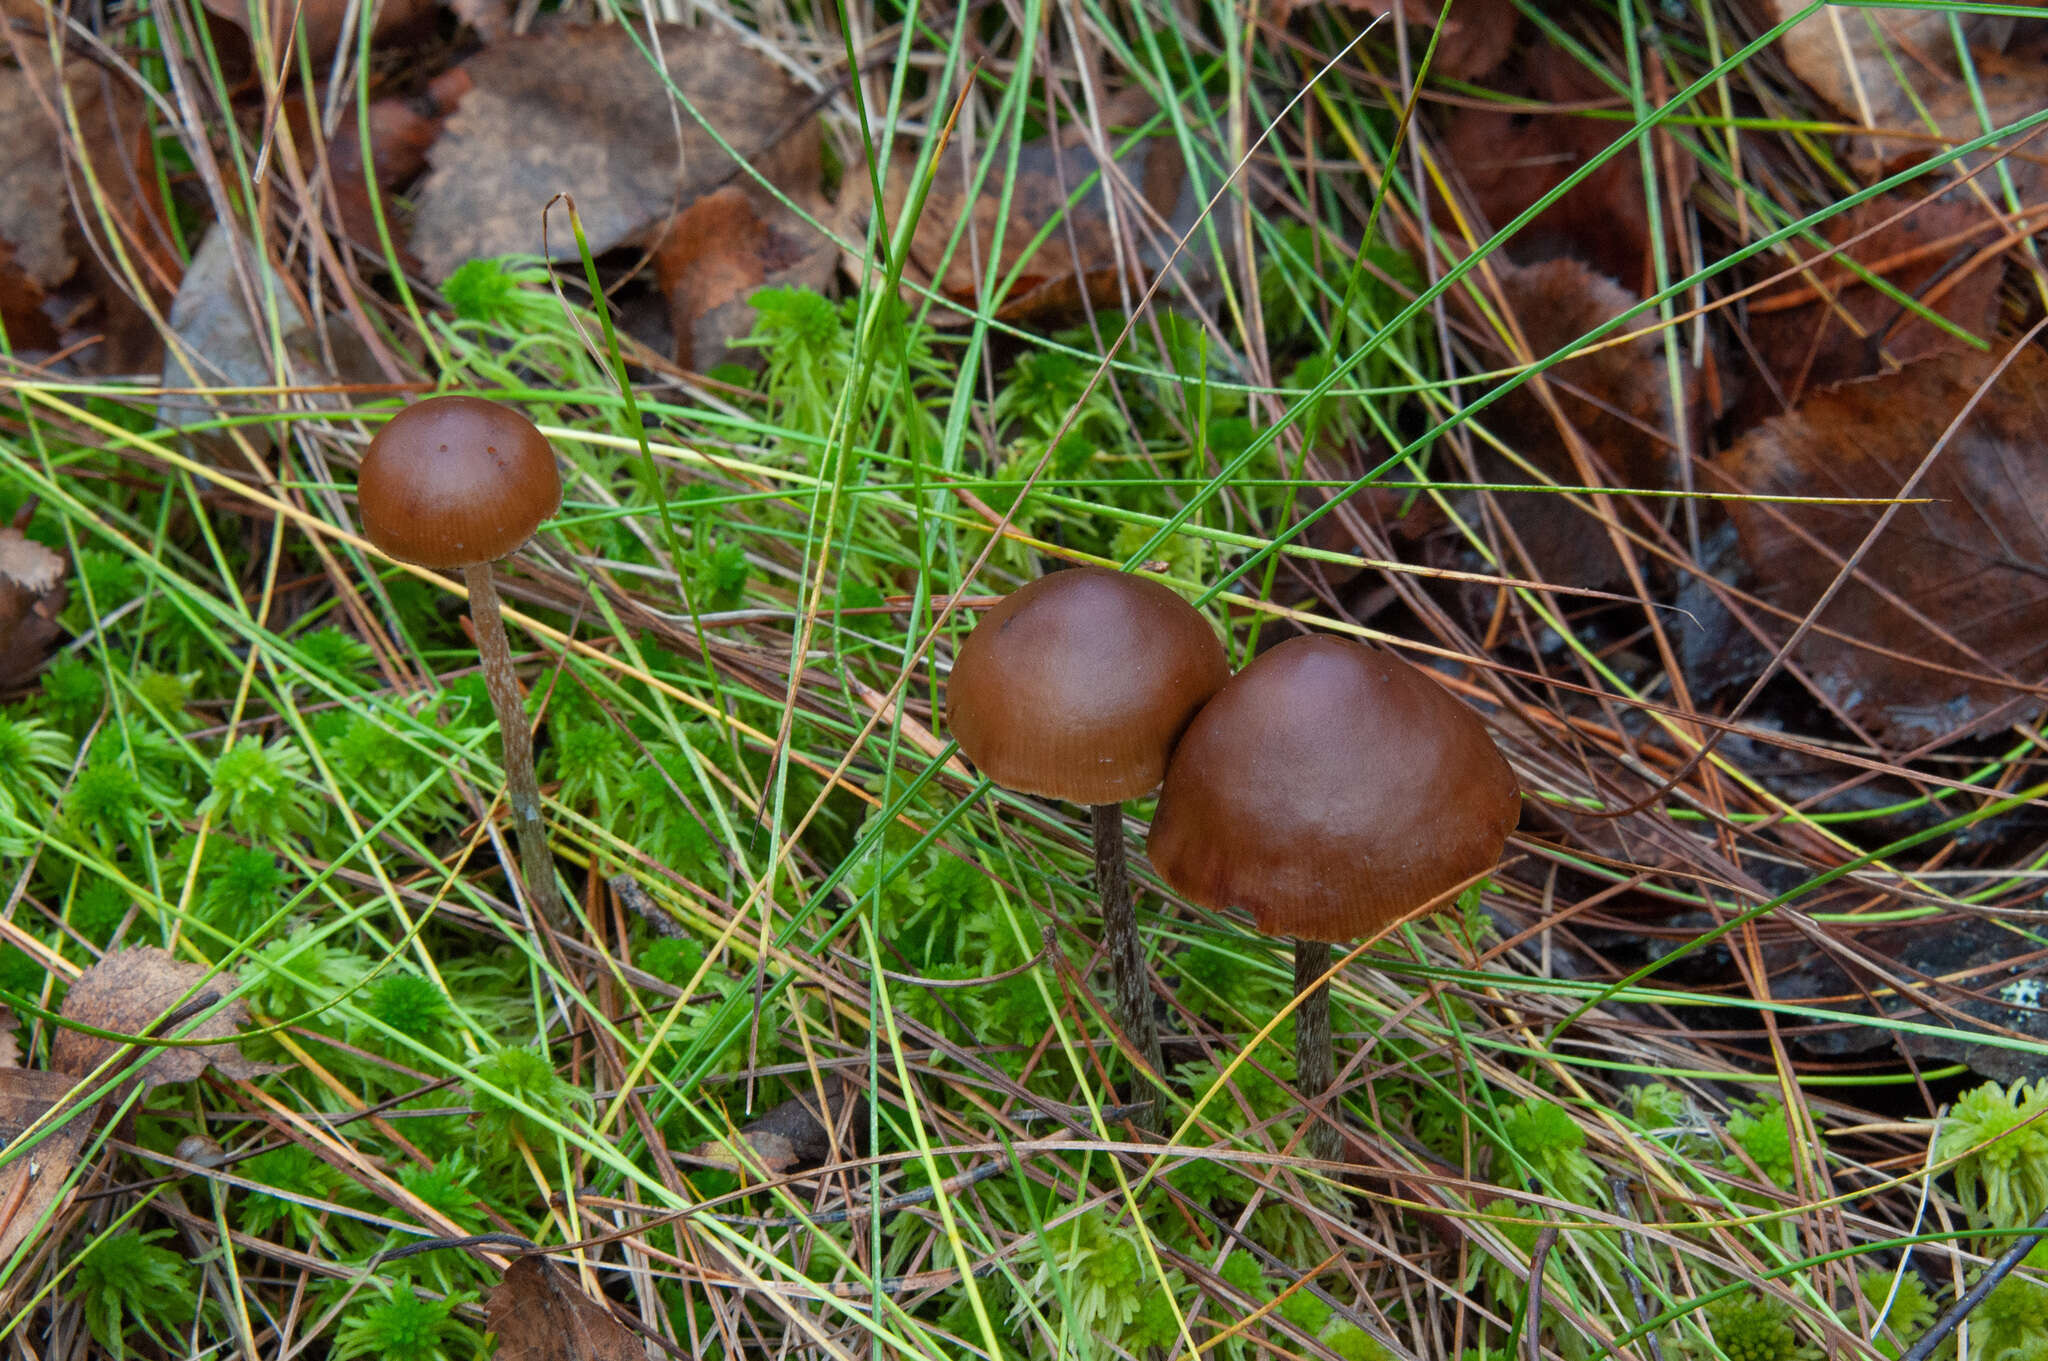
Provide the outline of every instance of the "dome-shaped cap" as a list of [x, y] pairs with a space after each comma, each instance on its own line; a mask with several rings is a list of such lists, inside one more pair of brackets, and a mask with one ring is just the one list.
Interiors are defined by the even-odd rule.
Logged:
[[510, 407], [471, 396], [445, 395], [416, 402], [394, 416], [372, 440], [359, 471], [358, 500], [365, 533], [378, 548], [396, 559], [436, 569], [463, 568], [496, 561], [515, 552], [560, 505], [561, 484], [552, 447], [531, 421]]
[[1203, 709], [1175, 749], [1148, 841], [1151, 860], [1165, 881], [1190, 901], [1214, 908], [1248, 907], [1266, 934], [1337, 942], [1368, 935], [1413, 914], [1432, 899], [1494, 865], [1519, 817], [1518, 782], [1476, 715], [1427, 675], [1386, 652], [1326, 635], [1287, 639], [1248, 665]]
[[1176, 738], [1230, 674], [1220, 639], [1200, 613], [1174, 592], [1154, 582], [1103, 568], [1075, 568], [1054, 573], [1020, 588], [986, 612], [959, 650], [947, 686], [947, 724], [962, 749], [987, 777], [1011, 790], [1090, 804], [1108, 804], [1143, 795], [1160, 783]]

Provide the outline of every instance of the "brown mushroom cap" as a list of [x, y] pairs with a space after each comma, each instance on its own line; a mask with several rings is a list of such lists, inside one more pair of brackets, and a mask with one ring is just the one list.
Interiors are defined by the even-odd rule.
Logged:
[[416, 402], [393, 417], [373, 439], [363, 459], [358, 480], [359, 507], [365, 533], [379, 549], [396, 559], [436, 569], [463, 568], [496, 561], [515, 552], [560, 505], [561, 484], [552, 447], [530, 420], [512, 408], [475, 397], [446, 394]]
[[1249, 664], [1203, 709], [1175, 749], [1147, 844], [1152, 862], [1166, 882], [1190, 901], [1214, 908], [1245, 906], [1266, 934], [1332, 942], [1368, 935], [1412, 915], [1432, 899], [1494, 865], [1519, 817], [1518, 781], [1475, 714], [1424, 673], [1384, 651], [1329, 636], [1301, 636], [1284, 641]]
[[986, 612], [959, 650], [947, 686], [947, 724], [963, 750], [987, 777], [1011, 790], [1090, 804], [1111, 804], [1144, 794], [1160, 783], [1174, 744], [1201, 706], [1225, 684], [1230, 668], [1218, 636], [1201, 614], [1174, 592], [1154, 582], [1103, 568], [1077, 568], [1052, 573], [1017, 590]]

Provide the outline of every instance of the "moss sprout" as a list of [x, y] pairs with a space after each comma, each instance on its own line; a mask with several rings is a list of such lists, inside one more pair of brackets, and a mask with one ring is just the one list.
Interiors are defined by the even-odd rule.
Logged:
[[1962, 1095], [1949, 1114], [1933, 1147], [1938, 1160], [1959, 1159], [1953, 1171], [1958, 1192], [1973, 1221], [1984, 1227], [2012, 1227], [2030, 1223], [2048, 1209], [2048, 1078], [2031, 1084], [2017, 1080], [2008, 1088], [1989, 1082]]
[[175, 1232], [167, 1229], [144, 1233], [130, 1231], [113, 1234], [94, 1243], [73, 1265], [68, 1296], [81, 1308], [88, 1330], [105, 1354], [119, 1361], [130, 1355], [129, 1338], [138, 1332], [169, 1353], [182, 1353], [177, 1334], [192, 1323], [200, 1310], [192, 1263], [178, 1251], [157, 1244]]
[[[1820, 1350], [1802, 1340], [1792, 1323], [1791, 1309], [1780, 1301], [1752, 1293], [1725, 1298], [1707, 1306], [1703, 1315], [1714, 1344], [1725, 1361], [1820, 1361]], [[1691, 1348], [1696, 1355], [1713, 1356], [1695, 1341]]]

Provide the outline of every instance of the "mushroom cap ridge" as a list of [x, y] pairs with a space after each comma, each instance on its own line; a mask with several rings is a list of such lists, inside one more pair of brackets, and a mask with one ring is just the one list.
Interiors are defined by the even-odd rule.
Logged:
[[1213, 627], [1181, 597], [1158, 583], [1108, 569], [1088, 567], [1058, 571], [1018, 589], [985, 613], [958, 652], [947, 685], [947, 725], [965, 753], [985, 775], [1009, 790], [1089, 804], [1109, 804], [1144, 795], [1160, 783], [1175, 739], [1229, 676], [1228, 660]]
[[391, 419], [371, 441], [358, 473], [358, 502], [365, 533], [377, 547], [395, 559], [435, 569], [467, 568], [504, 558], [522, 546], [560, 505], [561, 483], [552, 448], [531, 421], [509, 406], [470, 396], [443, 395], [414, 402]]
[[1252, 661], [1203, 709], [1175, 749], [1150, 833], [1148, 853], [1164, 880], [1190, 901], [1214, 908], [1247, 907], [1266, 934], [1332, 942], [1369, 935], [1414, 914], [1434, 898], [1495, 864], [1520, 813], [1516, 778], [1475, 714], [1430, 677], [1389, 653], [1347, 640], [1313, 634], [1289, 639]]

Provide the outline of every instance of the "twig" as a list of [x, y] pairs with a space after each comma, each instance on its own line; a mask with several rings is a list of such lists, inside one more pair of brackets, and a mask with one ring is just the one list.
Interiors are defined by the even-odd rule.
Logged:
[[2048, 1213], [2044, 1213], [2032, 1226], [2033, 1231], [2021, 1236], [1923, 1337], [1901, 1357], [1899, 1361], [1927, 1361], [1945, 1340], [1960, 1326], [1963, 1321], [2025, 1258], [2048, 1234]]
[[[1637, 1235], [1631, 1230], [1623, 1230], [1622, 1245], [1625, 1259], [1630, 1269], [1625, 1275], [1637, 1323], [1646, 1323], [1651, 1317], [1638, 1273], [1640, 1269], [1637, 1251]], [[1617, 1176], [1609, 1178], [1610, 1193], [1618, 1214], [1634, 1219], [1634, 1204], [1625, 1178]], [[1654, 1361], [1663, 1361], [1661, 1345], [1654, 1333], [1648, 1333], [1644, 1339]]]
[[1554, 1225], [1546, 1225], [1538, 1235], [1531, 1253], [1529, 1273], [1529, 1292], [1524, 1327], [1524, 1344], [1527, 1361], [1540, 1361], [1541, 1314], [1545, 1263], [1549, 1252], [1557, 1239], [1558, 1231]]

